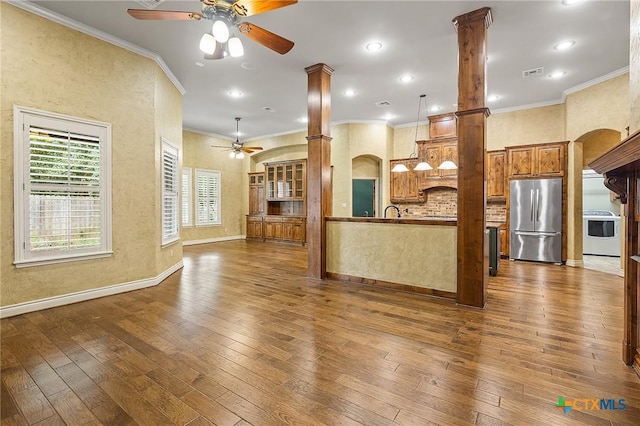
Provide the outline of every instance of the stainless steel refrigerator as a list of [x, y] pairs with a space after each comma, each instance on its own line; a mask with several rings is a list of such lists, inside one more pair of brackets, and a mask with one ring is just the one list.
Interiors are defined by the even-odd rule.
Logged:
[[521, 180], [510, 180], [510, 259], [516, 259], [545, 262], [562, 263], [562, 178], [553, 178], [551, 179]]

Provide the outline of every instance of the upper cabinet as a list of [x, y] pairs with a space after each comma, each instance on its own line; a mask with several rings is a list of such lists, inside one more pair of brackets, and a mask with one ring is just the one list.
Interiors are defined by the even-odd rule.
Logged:
[[289, 161], [274, 163], [265, 163], [266, 176], [267, 176], [266, 196], [267, 200], [273, 200], [277, 201], [284, 200], [301, 200], [304, 198], [306, 191], [305, 185], [306, 181], [306, 160]]
[[265, 184], [264, 180], [265, 174], [261, 172], [257, 173], [249, 173], [249, 215], [263, 215], [265, 212]]
[[567, 165], [567, 142], [558, 142], [556, 143], [510, 147], [506, 148], [508, 167], [508, 177], [512, 179], [535, 177], [561, 177], [565, 176]]
[[445, 114], [435, 115], [428, 117], [429, 123], [429, 138], [432, 139], [449, 138], [457, 136], [457, 117], [452, 113]]
[[448, 187], [457, 188], [457, 169], [449, 170], [437, 169], [442, 162], [448, 160], [458, 165], [458, 155], [457, 138], [453, 138], [443, 138], [436, 140], [418, 141], [418, 160], [428, 162], [432, 169], [427, 171], [420, 171], [416, 172], [418, 189], [421, 190], [436, 187]]
[[505, 171], [506, 167], [506, 150], [487, 151], [486, 167], [487, 175], [487, 199], [496, 201], [505, 200], [506, 194], [506, 184], [507, 180]]
[[390, 170], [397, 164], [402, 163], [410, 170], [406, 172], [391, 172], [390, 197], [392, 203], [423, 202], [424, 198], [420, 192], [418, 186], [418, 178], [417, 174], [423, 172], [415, 172], [414, 169], [418, 162], [417, 158], [412, 158], [408, 159], [390, 160]]
[[266, 186], [267, 214], [272, 215], [305, 216], [306, 212], [306, 159], [268, 163], [265, 163]]

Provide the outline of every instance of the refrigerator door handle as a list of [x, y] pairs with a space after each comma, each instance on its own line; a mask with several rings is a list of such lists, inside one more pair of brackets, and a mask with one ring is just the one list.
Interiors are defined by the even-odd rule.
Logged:
[[539, 189], [536, 189], [536, 212], [535, 221], [537, 222], [539, 221], [540, 213], [539, 193]]
[[535, 236], [552, 236], [562, 234], [559, 232], [542, 232], [534, 231], [536, 232], [522, 231], [514, 231], [512, 232], [516, 235]]
[[530, 213], [530, 219], [532, 223], [534, 220], [534, 206], [533, 201], [534, 203], [534, 198], [533, 194], [534, 192], [532, 188], [530, 191], [531, 204]]

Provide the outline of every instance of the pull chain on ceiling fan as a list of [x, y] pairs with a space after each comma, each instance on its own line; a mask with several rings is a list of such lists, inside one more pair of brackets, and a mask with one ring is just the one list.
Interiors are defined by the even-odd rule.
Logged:
[[236, 123], [236, 141], [232, 143], [230, 147], [226, 146], [212, 145], [212, 147], [217, 148], [222, 148], [230, 150], [229, 157], [232, 158], [241, 159], [245, 157], [245, 153], [251, 154], [257, 151], [263, 150], [263, 147], [257, 146], [249, 146], [245, 147], [243, 143], [239, 141], [239, 121], [242, 119], [239, 117], [235, 117]]
[[287, 6], [296, 4], [298, 0], [238, 0], [234, 2], [225, 0], [201, 0], [201, 13], [195, 12], [134, 9], [128, 9], [128, 13], [133, 17], [140, 20], [193, 20], [198, 21], [204, 18], [213, 21], [211, 33], [205, 33], [200, 40], [200, 48], [205, 54], [205, 59], [219, 59], [229, 56], [235, 57], [244, 55], [244, 49], [240, 38], [232, 36], [231, 29], [236, 28], [239, 33], [264, 46], [280, 54], [285, 54], [293, 48], [293, 42], [251, 23], [241, 21], [242, 17], [252, 16]]

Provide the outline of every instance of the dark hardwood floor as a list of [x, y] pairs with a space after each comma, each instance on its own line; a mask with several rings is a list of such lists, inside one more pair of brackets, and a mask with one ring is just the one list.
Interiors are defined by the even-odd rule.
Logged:
[[[305, 247], [254, 242], [234, 241], [185, 248], [184, 268], [156, 287], [4, 319], [1, 323], [1, 424], [78, 425], [100, 424], [279, 425], [398, 425], [504, 425], [640, 424], [640, 379], [621, 362], [622, 278], [600, 272], [560, 266], [501, 261], [498, 277], [491, 277], [486, 311], [456, 306], [454, 302], [360, 285], [307, 279]], [[596, 410], [586, 401], [565, 413], [556, 405], [560, 396], [566, 401], [602, 399], [624, 400], [625, 410]]]

